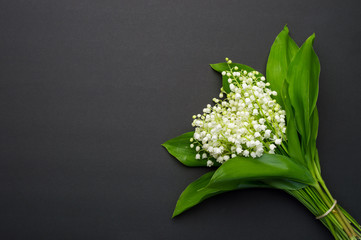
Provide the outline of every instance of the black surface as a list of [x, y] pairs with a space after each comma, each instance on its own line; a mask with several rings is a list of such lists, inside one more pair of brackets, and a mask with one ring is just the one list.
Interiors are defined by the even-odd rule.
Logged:
[[225, 56], [264, 72], [271, 43], [287, 22], [292, 35], [299, 45], [312, 33], [316, 32], [315, 49], [321, 61], [321, 72], [319, 102], [320, 126], [318, 144], [324, 177], [335, 198], [361, 222], [360, 134], [360, 97], [361, 32], [360, 1], [178, 1], [1, 1], [0, 8], [0, 220], [0, 239], [250, 239], [331, 239], [331, 235], [302, 205], [283, 192], [274, 190], [248, 190], [229, 193], [210, 199], [174, 220], [170, 218], [178, 196], [187, 185], [209, 169], [184, 168], [159, 145], [165, 141], [191, 129], [191, 116], [199, 111], [217, 95], [221, 85], [219, 77], [207, 64], [222, 61]]

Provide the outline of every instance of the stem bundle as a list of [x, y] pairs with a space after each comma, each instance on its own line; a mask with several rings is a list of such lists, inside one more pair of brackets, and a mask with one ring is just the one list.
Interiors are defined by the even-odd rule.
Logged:
[[[287, 190], [285, 191], [294, 197], [310, 210], [313, 215], [317, 216], [321, 216], [331, 208], [335, 200], [330, 193], [326, 186], [317, 169], [315, 169], [319, 176], [318, 180], [318, 184], [315, 186], [308, 186], [304, 188], [297, 190]], [[352, 240], [361, 239], [361, 226], [340, 206], [337, 203], [335, 207], [331, 212], [325, 216], [319, 219], [329, 230], [332, 234], [336, 240]]]

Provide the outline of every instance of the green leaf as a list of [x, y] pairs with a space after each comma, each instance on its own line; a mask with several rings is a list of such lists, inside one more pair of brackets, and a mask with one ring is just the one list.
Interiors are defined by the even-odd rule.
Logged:
[[217, 194], [224, 192], [217, 189], [206, 189], [204, 188], [208, 185], [209, 181], [213, 175], [214, 171], [207, 173], [195, 181], [193, 182], [183, 191], [178, 200], [172, 217], [174, 217], [180, 214], [186, 210], [192, 207], [206, 199]]
[[290, 101], [294, 110], [297, 128], [303, 139], [305, 145], [307, 145], [311, 137], [310, 120], [312, 112], [315, 108], [318, 95], [318, 89], [319, 87], [318, 82], [320, 71], [320, 66], [318, 58], [312, 47], [315, 36], [314, 34], [309, 37], [301, 47], [291, 62], [288, 68], [287, 79], [289, 86], [289, 93]]
[[288, 147], [288, 152], [290, 157], [295, 160], [303, 164], [305, 163], [303, 154], [299, 137], [296, 127], [296, 124], [295, 119], [293, 116], [289, 116], [287, 120], [287, 127], [286, 131]]
[[[182, 163], [187, 166], [194, 167], [203, 166], [207, 166], [206, 163], [207, 163], [207, 159], [196, 159], [195, 157], [197, 153], [194, 148], [190, 148], [190, 140], [193, 136], [194, 132], [189, 132], [170, 140], [161, 145], [166, 148], [168, 152], [176, 158]], [[221, 164], [215, 163], [215, 166], [219, 166]]]
[[317, 107], [315, 107], [311, 116], [310, 123], [311, 121], [311, 138], [312, 140], [316, 140], [317, 139], [319, 123], [319, 119]]
[[316, 147], [314, 156], [314, 160], [316, 164], [316, 168], [317, 167], [319, 173], [321, 174], [321, 169], [320, 165], [318, 151]]
[[240, 69], [238, 70], [246, 70], [248, 72], [257, 71], [251, 67], [248, 66], [243, 64], [236, 63], [232, 63], [228, 65], [226, 62], [222, 62], [222, 63], [211, 64], [209, 65], [213, 68], [212, 69], [220, 73], [222, 73], [224, 71], [228, 71], [230, 70], [229, 65], [231, 68], [236, 66]]
[[263, 183], [266, 184], [270, 187], [283, 190], [298, 190], [307, 186], [309, 185], [302, 183], [289, 180], [285, 179], [268, 179], [266, 180], [262, 180]]
[[232, 183], [224, 184], [222, 188], [208, 188], [207, 186], [213, 175], [214, 171], [207, 173], [195, 181], [190, 184], [183, 192], [179, 198], [176, 205], [173, 215], [174, 217], [180, 214], [186, 210], [198, 204], [206, 199], [224, 192], [238, 189], [256, 187], [267, 187], [267, 185], [261, 182], [257, 181], [245, 181], [238, 183]]
[[319, 120], [317, 107], [316, 106], [311, 116], [310, 122], [311, 124], [311, 135], [309, 143], [309, 147], [311, 152], [312, 159], [316, 162], [316, 165], [319, 165], [319, 160], [317, 155], [316, 157], [316, 153], [318, 156], [316, 145], [316, 141], [318, 132]]
[[258, 180], [246, 180], [226, 182], [217, 188], [213, 188], [209, 187], [209, 183], [215, 171], [207, 173], [195, 181], [190, 184], [183, 192], [179, 198], [176, 205], [173, 215], [174, 217], [180, 214], [190, 208], [200, 203], [206, 199], [224, 192], [242, 189], [251, 188], [274, 188], [288, 190], [297, 190], [301, 188], [308, 186], [306, 184], [300, 183], [287, 180], [277, 179], [270, 179], [262, 181]]
[[[240, 69], [237, 71], [241, 70], [245, 70], [248, 72], [256, 71], [256, 70], [246, 65], [235, 63], [228, 64], [225, 62], [221, 63], [211, 64], [209, 65], [216, 71], [220, 73], [221, 73], [224, 71], [229, 71], [231, 66], [231, 68], [236, 66]], [[222, 83], [223, 89], [227, 94], [231, 92], [228, 81], [229, 77], [225, 75], [226, 76], [222, 76]], [[263, 76], [262, 74], [259, 75]]]
[[287, 81], [284, 81], [284, 86], [281, 94], [285, 107], [287, 119], [287, 127], [286, 131], [288, 147], [288, 152], [290, 157], [295, 160], [303, 164], [305, 163], [304, 156], [301, 145], [298, 132], [297, 133], [296, 121], [293, 110], [291, 104], [289, 100], [288, 88], [288, 84]]
[[254, 158], [237, 157], [229, 160], [222, 165], [217, 169], [210, 182], [209, 187], [216, 188], [230, 182], [237, 182], [241, 180], [260, 180], [277, 179], [294, 181], [311, 185], [315, 184], [315, 181], [307, 168], [291, 159], [283, 155], [271, 154], [264, 154], [262, 157], [253, 159]]
[[222, 76], [222, 86], [224, 91], [228, 94], [231, 92], [230, 87], [230, 85], [228, 81], [229, 77], [227, 76]]
[[288, 67], [289, 64], [299, 49], [297, 45], [289, 35], [289, 29], [286, 25], [276, 38], [271, 48], [267, 63], [266, 72], [267, 81], [271, 83], [270, 84], [271, 89], [279, 93], [276, 97], [277, 102], [284, 108], [285, 108], [281, 94], [283, 86], [284, 80], [286, 79]]

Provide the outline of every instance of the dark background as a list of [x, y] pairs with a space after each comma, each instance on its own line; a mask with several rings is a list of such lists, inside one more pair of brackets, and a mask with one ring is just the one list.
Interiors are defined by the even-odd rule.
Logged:
[[361, 32], [360, 1], [239, 1], [121, 1], [117, 0], [81, 1], [21, 1], [1, 1], [0, 12], [0, 239], [201, 239], [331, 239], [331, 235], [302, 205], [285, 193], [275, 190], [247, 190], [227, 193], [208, 200], [172, 221], [171, 215], [178, 197], [186, 185], [210, 169], [190, 168], [181, 165], [159, 145], [165, 141], [191, 129], [191, 116], [197, 113], [218, 94], [221, 84], [219, 75], [212, 71], [208, 64], [222, 61], [226, 57], [251, 66], [264, 73], [270, 47], [275, 37], [287, 22], [293, 37], [299, 45], [312, 33], [316, 33], [315, 49], [321, 61], [320, 91], [318, 105], [320, 116], [320, 126], [318, 144], [324, 178], [336, 199], [361, 222], [360, 134], [360, 97]]

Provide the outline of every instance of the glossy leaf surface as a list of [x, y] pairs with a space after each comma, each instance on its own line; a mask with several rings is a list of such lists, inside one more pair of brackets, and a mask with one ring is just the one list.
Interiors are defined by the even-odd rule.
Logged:
[[298, 132], [302, 135], [305, 144], [308, 143], [311, 135], [310, 122], [311, 114], [315, 108], [318, 95], [318, 89], [319, 87], [318, 82], [320, 71], [320, 66], [318, 58], [312, 47], [315, 36], [313, 33], [305, 42], [294, 57], [288, 68], [287, 79], [289, 86], [289, 95], [291, 104], [294, 110]]
[[230, 70], [229, 66], [232, 67], [238, 66], [237, 67], [240, 69], [248, 71], [246, 72], [257, 71], [251, 67], [248, 66], [243, 64], [236, 63], [232, 63], [228, 65], [226, 62], [222, 62], [222, 63], [211, 64], [209, 65], [213, 68], [212, 69], [220, 73], [222, 73], [224, 71], [228, 71]]
[[195, 181], [190, 184], [183, 192], [179, 198], [175, 209], [173, 214], [173, 218], [188, 209], [196, 205], [206, 199], [215, 195], [225, 192], [243, 188], [262, 187], [268, 187], [261, 182], [253, 181], [245, 181], [241, 183], [230, 183], [224, 184], [223, 188], [211, 188], [207, 187], [208, 184], [214, 173], [214, 171], [207, 173]]
[[286, 78], [287, 74], [288, 66], [291, 61], [299, 49], [297, 45], [289, 35], [289, 30], [287, 26], [286, 25], [276, 38], [271, 48], [267, 63], [266, 72], [267, 81], [271, 83], [270, 88], [278, 93], [279, 93], [276, 97], [277, 102], [284, 108], [285, 107], [280, 93], [282, 92], [283, 84]]
[[[194, 132], [189, 132], [170, 140], [161, 145], [164, 146], [167, 150], [167, 151], [182, 163], [187, 166], [193, 167], [202, 166], [206, 166], [207, 159], [196, 159], [195, 157], [197, 153], [194, 148], [191, 148], [190, 145], [191, 144], [190, 140], [193, 136]], [[219, 165], [220, 164], [216, 163], [215, 166]]]
[[288, 147], [288, 153], [291, 158], [303, 164], [305, 164], [305, 162], [304, 155], [302, 150], [301, 143], [297, 129], [296, 120], [291, 104], [289, 99], [288, 88], [289, 84], [285, 80], [283, 90], [281, 94], [285, 107], [287, 119], [287, 127], [286, 131]]
[[302, 188], [306, 186], [305, 184], [279, 179], [271, 179], [263, 181], [257, 180], [246, 180], [226, 182], [217, 188], [213, 188], [209, 187], [209, 182], [216, 171], [212, 171], [203, 175], [203, 176], [191, 183], [183, 192], [179, 198], [173, 214], [173, 218], [190, 208], [200, 203], [206, 199], [224, 192], [235, 190], [250, 188], [274, 188], [292, 190], [296, 190]]
[[[232, 63], [228, 65], [226, 62], [221, 63], [211, 64], [210, 65], [213, 70], [217, 71], [217, 72], [221, 73], [224, 71], [229, 71], [231, 66], [231, 68], [237, 66], [239, 69], [237, 71], [241, 70], [245, 70], [248, 72], [256, 71], [256, 70], [246, 65], [241, 64], [237, 63]], [[222, 83], [223, 89], [226, 93], [230, 93], [231, 92], [228, 81], [229, 77], [225, 75], [226, 76], [222, 76]]]
[[221, 186], [227, 182], [237, 182], [241, 180], [256, 180], [279, 179], [284, 179], [298, 182], [313, 185], [315, 182], [309, 170], [302, 165], [287, 157], [282, 155], [272, 154], [265, 154], [259, 158], [255, 158], [237, 157], [229, 160], [219, 167], [214, 174], [210, 182], [209, 187], [217, 187]]
[[226, 93], [230, 93], [231, 92], [230, 87], [228, 81], [229, 77], [227, 76], [222, 76], [222, 85], [223, 89]]

